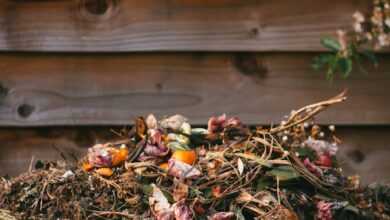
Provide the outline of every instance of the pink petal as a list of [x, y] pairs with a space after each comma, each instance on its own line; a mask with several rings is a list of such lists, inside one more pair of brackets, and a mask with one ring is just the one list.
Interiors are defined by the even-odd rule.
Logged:
[[189, 207], [185, 204], [185, 200], [182, 200], [174, 204], [173, 208], [174, 210], [175, 220], [189, 220], [193, 219], [192, 214], [192, 212]]
[[236, 215], [232, 212], [220, 212], [213, 214], [210, 218], [210, 220], [233, 220], [235, 216]]

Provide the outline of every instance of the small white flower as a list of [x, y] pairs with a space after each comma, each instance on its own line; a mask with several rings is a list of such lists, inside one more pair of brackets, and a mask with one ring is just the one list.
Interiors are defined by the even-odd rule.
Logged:
[[365, 17], [364, 16], [361, 12], [357, 11], [353, 14], [353, 18], [354, 18], [356, 22], [361, 23], [365, 21]]
[[329, 130], [333, 132], [335, 131], [335, 125], [329, 125]]
[[283, 136], [282, 139], [285, 143], [288, 139], [288, 136]]
[[390, 43], [386, 34], [383, 33], [378, 36], [378, 41], [381, 47], [382, 45], [382, 47], [385, 46], [389, 45], [389, 43]]
[[363, 31], [363, 28], [361, 24], [362, 23], [355, 23], [353, 26], [353, 27], [355, 31], [355, 32], [360, 33], [364, 32]]
[[366, 36], [367, 40], [371, 40], [370, 41], [374, 38], [373, 37], [371, 33], [366, 33]]
[[390, 27], [390, 18], [387, 18], [385, 21], [386, 26], [389, 27]]

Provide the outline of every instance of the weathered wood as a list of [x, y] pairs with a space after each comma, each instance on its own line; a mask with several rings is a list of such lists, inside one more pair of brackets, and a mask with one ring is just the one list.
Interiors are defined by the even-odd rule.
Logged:
[[[16, 175], [28, 170], [31, 160], [52, 160], [61, 159], [61, 152], [72, 162], [70, 155], [74, 155], [79, 158], [85, 155], [87, 147], [91, 146], [96, 143], [102, 143], [117, 138], [115, 134], [111, 132], [109, 128], [98, 128], [94, 127], [82, 128], [28, 128], [0, 129], [0, 175], [10, 174], [11, 175]], [[339, 148], [338, 156], [346, 173], [351, 175], [354, 174], [361, 174], [363, 183], [368, 183], [376, 181], [386, 182], [390, 182], [390, 162], [388, 158], [390, 151], [389, 145], [390, 141], [389, 133], [390, 127], [337, 127], [337, 134], [343, 141]], [[119, 131], [118, 127], [114, 130]]]
[[274, 0], [270, 1], [248, 0], [243, 1], [229, 0], [206, 1], [190, 0], [181, 1], [131, 0], [82, 0], [30, 1], [0, 0], [0, 50], [7, 51], [125, 51], [230, 51], [310, 51], [324, 50], [319, 43], [319, 39], [324, 36], [334, 34], [338, 28], [351, 28], [352, 19], [351, 15], [357, 10], [367, 11], [371, 2], [366, 0], [330, 0], [326, 1], [300, 0]]
[[338, 158], [345, 172], [351, 175], [356, 174], [360, 174], [362, 177], [362, 183], [368, 184], [376, 181], [386, 183], [390, 183], [390, 162], [389, 158], [390, 152], [390, 136], [389, 138], [390, 127], [379, 127], [374, 126], [370, 127], [355, 127], [337, 128], [337, 134], [343, 142], [339, 147]]
[[64, 155], [69, 162], [75, 162], [75, 158], [79, 158], [86, 154], [86, 149], [96, 143], [103, 143], [112, 138], [115, 138], [113, 133], [108, 128], [104, 129], [94, 128], [40, 128], [18, 129], [0, 128], [0, 175], [16, 175], [28, 171], [30, 164], [34, 165], [37, 160], [51, 161], [62, 160]]
[[240, 116], [246, 123], [257, 124], [269, 124], [278, 122], [293, 109], [333, 96], [345, 89], [349, 90], [349, 100], [325, 112], [318, 120], [322, 123], [349, 124], [390, 124], [388, 89], [390, 85], [390, 67], [389, 56], [382, 56], [380, 69], [369, 69], [370, 74], [364, 75], [356, 70], [348, 80], [336, 80], [332, 83], [325, 80], [324, 73], [313, 71], [310, 66], [311, 58], [316, 54], [255, 54], [140, 54], [104, 55], [0, 54], [0, 81], [4, 97], [0, 109], [0, 126], [82, 125], [120, 125], [130, 123], [134, 117], [151, 113], [161, 116], [178, 113], [188, 116], [195, 124], [204, 124], [210, 116], [223, 113]]

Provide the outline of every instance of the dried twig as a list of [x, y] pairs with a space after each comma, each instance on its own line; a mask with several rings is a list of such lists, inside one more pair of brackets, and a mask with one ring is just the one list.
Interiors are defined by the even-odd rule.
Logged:
[[296, 111], [292, 112], [292, 113], [289, 117], [286, 122], [281, 124], [277, 127], [271, 128], [268, 133], [272, 134], [277, 133], [285, 130], [302, 123], [312, 118], [320, 112], [324, 110], [330, 106], [335, 104], [340, 103], [346, 100], [346, 91], [343, 91], [343, 92], [334, 97], [327, 100], [306, 106]]

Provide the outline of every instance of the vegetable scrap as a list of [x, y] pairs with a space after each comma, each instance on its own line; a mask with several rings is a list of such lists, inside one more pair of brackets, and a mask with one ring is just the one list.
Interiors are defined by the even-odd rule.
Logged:
[[154, 116], [140, 117], [135, 120], [135, 126], [117, 141], [95, 145], [89, 148], [86, 156], [78, 164], [73, 164], [68, 161], [46, 162], [38, 168], [14, 178], [1, 177], [0, 182], [0, 219], [141, 219], [174, 220], [206, 219], [210, 220], [251, 219], [317, 219], [321, 220], [344, 219], [390, 219], [390, 186], [375, 184], [365, 186], [360, 185], [358, 176], [346, 177], [343, 173], [335, 156], [341, 141], [336, 135], [336, 127], [322, 128], [314, 123], [313, 117], [330, 106], [346, 100], [343, 93], [328, 100], [307, 106], [293, 112], [276, 127], [255, 127], [247, 126], [238, 118], [225, 115], [212, 117], [208, 120], [207, 128], [192, 128], [188, 119], [180, 115], [176, 115], [159, 120]]

